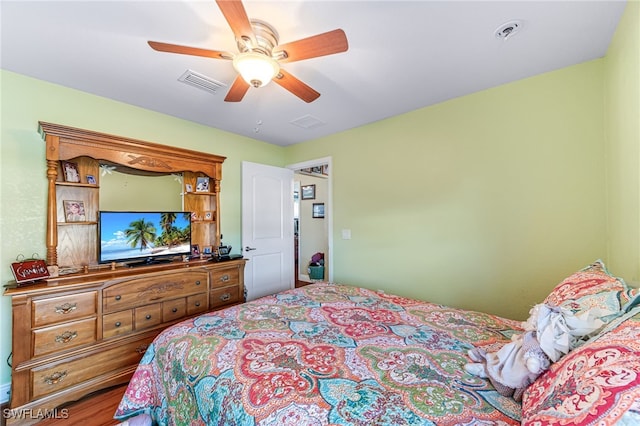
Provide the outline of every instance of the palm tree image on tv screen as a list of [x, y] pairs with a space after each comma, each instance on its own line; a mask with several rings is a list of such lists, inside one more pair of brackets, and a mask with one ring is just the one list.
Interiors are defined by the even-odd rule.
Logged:
[[100, 262], [109, 262], [143, 258], [150, 259], [190, 254], [190, 247], [191, 225], [189, 212], [100, 212], [100, 253], [99, 258]]

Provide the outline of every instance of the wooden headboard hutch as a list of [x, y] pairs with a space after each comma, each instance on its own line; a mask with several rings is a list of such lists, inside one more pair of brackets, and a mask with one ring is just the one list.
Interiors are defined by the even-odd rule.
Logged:
[[[48, 185], [46, 241], [46, 260], [51, 278], [25, 286], [8, 287], [4, 294], [12, 298], [13, 338], [12, 375], [10, 408], [29, 414], [45, 412], [98, 390], [128, 381], [149, 344], [157, 334], [169, 325], [194, 315], [242, 302], [244, 291], [244, 259], [212, 263], [206, 259], [176, 260], [171, 263], [130, 268], [123, 264], [98, 264], [97, 251], [100, 174], [102, 166], [115, 167], [121, 172], [145, 175], [181, 174], [183, 183], [183, 210], [197, 214], [191, 225], [192, 244], [216, 247], [220, 244], [220, 185], [225, 157], [44, 122], [40, 122], [39, 130], [45, 141]], [[63, 200], [81, 200], [85, 206], [85, 222], [65, 222]], [[81, 182], [66, 182], [62, 176], [61, 161], [71, 161], [77, 164]], [[197, 192], [186, 188], [196, 188], [197, 177], [209, 177], [209, 191]], [[27, 424], [37, 422], [38, 418], [9, 418], [8, 423]], [[88, 182], [86, 175], [94, 176]], [[212, 213], [205, 218], [204, 211]]]

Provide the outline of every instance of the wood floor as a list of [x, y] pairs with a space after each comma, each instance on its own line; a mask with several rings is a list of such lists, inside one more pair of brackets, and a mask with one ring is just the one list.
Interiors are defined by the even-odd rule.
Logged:
[[37, 423], [37, 426], [61, 426], [76, 425], [107, 426], [118, 425], [121, 423], [113, 419], [113, 415], [126, 389], [126, 384], [92, 394], [86, 397], [81, 400], [64, 407], [68, 409], [68, 418], [64, 419], [47, 419]]

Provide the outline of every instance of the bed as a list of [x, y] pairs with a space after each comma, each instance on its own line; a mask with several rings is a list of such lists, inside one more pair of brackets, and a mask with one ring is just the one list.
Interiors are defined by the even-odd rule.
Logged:
[[[598, 302], [614, 305], [620, 314], [608, 319], [606, 329], [555, 364], [528, 389], [521, 404], [497, 393], [488, 381], [465, 372], [469, 349], [481, 347], [491, 352], [509, 342], [515, 333], [522, 333], [521, 322], [479, 312], [462, 310], [346, 285], [323, 283], [313, 284], [186, 320], [163, 331], [148, 349], [131, 380], [114, 418], [133, 423], [192, 425], [496, 425], [571, 423], [571, 419], [581, 418], [580, 424], [605, 420], [604, 424], [631, 420], [640, 423], [640, 313], [632, 308], [637, 298], [636, 291], [608, 273], [601, 263], [589, 266], [560, 283], [548, 297], [550, 303], [567, 303], [579, 310]], [[583, 383], [576, 383], [584, 374], [584, 362], [592, 367]], [[592, 286], [584, 284], [584, 275], [597, 274], [597, 278], [587, 277]], [[571, 400], [569, 394], [580, 394], [579, 400]], [[575, 354], [583, 356], [576, 361], [569, 358]]]

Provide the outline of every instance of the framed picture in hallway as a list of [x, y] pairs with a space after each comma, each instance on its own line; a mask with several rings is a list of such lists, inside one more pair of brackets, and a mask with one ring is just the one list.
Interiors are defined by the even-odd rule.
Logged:
[[325, 216], [324, 203], [313, 203], [312, 210], [312, 217], [315, 218], [324, 218]]
[[309, 185], [303, 185], [301, 188], [302, 194], [301, 199], [304, 200], [308, 200], [315, 199], [315, 194], [316, 186], [315, 184], [311, 184]]

